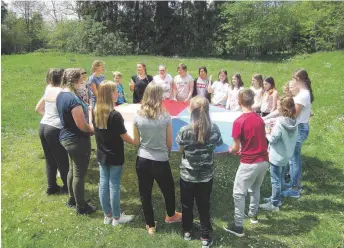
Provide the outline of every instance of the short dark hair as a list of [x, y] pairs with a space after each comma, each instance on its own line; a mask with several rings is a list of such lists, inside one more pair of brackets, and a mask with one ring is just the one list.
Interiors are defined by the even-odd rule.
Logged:
[[64, 69], [60, 68], [55, 68], [57, 69], [52, 69], [50, 73], [50, 81], [49, 83], [53, 86], [60, 86], [61, 82], [62, 82], [62, 78], [64, 71]]
[[254, 92], [250, 89], [242, 89], [241, 91], [240, 89], [238, 100], [240, 105], [244, 106], [245, 107], [251, 107], [254, 103], [254, 96], [255, 96]]
[[198, 72], [200, 75], [200, 70], [201, 72], [202, 68], [207, 75], [207, 68], [205, 66], [201, 66], [201, 68], [200, 66]]

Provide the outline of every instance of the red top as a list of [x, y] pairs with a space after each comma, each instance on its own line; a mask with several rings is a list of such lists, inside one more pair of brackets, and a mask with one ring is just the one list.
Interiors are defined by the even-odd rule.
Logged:
[[163, 100], [163, 105], [169, 113], [172, 116], [176, 116], [186, 108], [188, 107], [189, 103], [185, 102], [180, 102], [172, 100]]
[[241, 158], [240, 162], [250, 164], [268, 161], [267, 143], [266, 139], [265, 124], [262, 118], [257, 114], [253, 112], [244, 113], [238, 118], [234, 121], [233, 126], [232, 135], [233, 139], [240, 139], [241, 147]]

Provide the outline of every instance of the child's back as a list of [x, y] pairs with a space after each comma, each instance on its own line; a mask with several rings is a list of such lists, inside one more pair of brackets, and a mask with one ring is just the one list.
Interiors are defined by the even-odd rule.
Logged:
[[214, 152], [215, 148], [223, 143], [220, 131], [216, 124], [212, 124], [210, 137], [209, 141], [202, 144], [197, 142], [197, 137], [191, 125], [186, 126], [181, 129], [176, 139], [176, 141], [179, 145], [184, 147], [184, 151], [181, 163], [180, 164], [180, 174], [181, 178], [185, 181], [192, 182], [205, 182], [210, 180], [213, 176]]
[[265, 123], [259, 115], [254, 112], [250, 112], [248, 113], [243, 113], [239, 118], [234, 121], [233, 125], [233, 129], [232, 133], [233, 139], [240, 139], [241, 147], [241, 163], [251, 164], [266, 161], [268, 161], [267, 145], [265, 135]]

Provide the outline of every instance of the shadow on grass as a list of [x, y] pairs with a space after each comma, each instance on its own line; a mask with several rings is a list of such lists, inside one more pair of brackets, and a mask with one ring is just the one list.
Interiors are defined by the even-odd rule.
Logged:
[[[319, 225], [319, 219], [310, 213], [315, 212], [324, 212], [337, 211], [344, 208], [343, 204], [336, 203], [326, 199], [305, 199], [302, 198], [298, 200], [294, 199], [285, 199], [282, 209], [283, 213], [275, 218], [271, 213], [261, 212], [262, 218], [259, 225], [245, 229], [246, 236], [243, 238], [238, 238], [224, 231], [221, 226], [218, 226], [218, 222], [213, 222], [215, 245], [220, 246], [226, 246], [229, 244], [235, 247], [288, 247], [287, 245], [277, 240], [264, 237], [264, 235], [288, 236], [295, 235], [300, 235], [310, 232], [315, 227]], [[236, 156], [222, 155], [216, 158], [213, 190], [211, 198], [211, 212], [212, 218], [226, 222], [233, 218], [234, 210], [234, 205], [232, 195], [233, 185], [240, 158]], [[303, 156], [304, 173], [303, 180], [306, 186], [304, 188], [304, 195], [314, 192], [318, 195], [325, 194], [337, 195], [342, 194], [342, 189], [336, 183], [340, 182], [339, 178], [344, 178], [341, 171], [333, 167], [333, 163], [314, 158]], [[137, 178], [135, 168], [136, 155], [134, 148], [129, 148], [126, 154], [126, 161], [122, 177], [121, 190], [121, 209], [126, 211], [127, 214], [134, 214], [135, 218], [133, 222], [129, 223], [127, 227], [145, 229], [145, 223], [139, 195]], [[181, 233], [181, 223], [169, 224], [165, 224], [164, 220], [166, 212], [165, 203], [162, 193], [154, 182], [152, 198], [155, 220], [158, 221], [157, 228], [159, 233]], [[92, 156], [87, 177], [87, 182], [91, 185], [91, 189], [87, 192], [93, 202], [97, 202], [98, 212], [91, 218], [102, 218], [103, 215], [99, 201], [98, 192], [99, 170], [94, 154]], [[176, 210], [180, 212], [179, 166], [180, 156], [174, 153], [170, 162], [175, 183], [176, 195]], [[271, 189], [270, 176], [268, 171], [262, 186], [261, 191], [261, 197], [270, 195]], [[304, 214], [300, 216], [290, 215], [289, 211], [297, 211], [308, 212], [311, 214]], [[194, 220], [199, 219], [196, 204], [194, 210]], [[200, 237], [200, 231], [195, 228], [194, 237]]]
[[302, 181], [305, 182], [309, 181], [315, 186], [311, 187], [305, 187], [305, 193], [313, 193], [321, 195], [343, 195], [344, 191], [343, 190], [343, 181], [344, 175], [342, 170], [335, 168], [331, 161], [322, 161], [315, 157], [302, 156], [303, 168]]

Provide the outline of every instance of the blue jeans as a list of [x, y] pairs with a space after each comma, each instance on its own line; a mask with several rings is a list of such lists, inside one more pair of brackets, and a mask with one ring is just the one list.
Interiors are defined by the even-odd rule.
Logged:
[[270, 163], [270, 168], [271, 180], [272, 188], [271, 203], [275, 206], [277, 207], [281, 200], [281, 191], [283, 187], [284, 181], [284, 172], [285, 166], [277, 166]]
[[123, 166], [106, 165], [99, 163], [100, 171], [100, 177], [99, 194], [100, 202], [104, 211], [105, 215], [110, 216], [110, 215], [114, 218], [120, 218], [120, 184]]
[[289, 164], [290, 168], [291, 186], [301, 188], [301, 181], [302, 167], [301, 150], [303, 142], [307, 139], [309, 132], [309, 127], [308, 123], [302, 123], [298, 124], [298, 129], [297, 140], [294, 152]]

